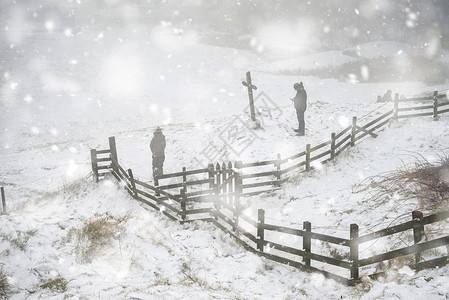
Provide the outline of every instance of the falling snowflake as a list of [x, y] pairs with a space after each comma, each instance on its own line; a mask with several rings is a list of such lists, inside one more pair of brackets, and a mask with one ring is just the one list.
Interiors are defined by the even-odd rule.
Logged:
[[78, 166], [76, 165], [74, 160], [70, 160], [69, 163], [69, 165], [66, 171], [66, 175], [69, 177], [73, 177], [75, 172], [78, 168]]
[[41, 132], [40, 131], [39, 128], [38, 128], [34, 126], [32, 128], [31, 126], [31, 130], [30, 128], [32, 134], [37, 135]]
[[67, 27], [64, 31], [64, 35], [68, 37], [72, 37], [73, 36], [72, 29], [68, 28]]
[[28, 103], [31, 103], [33, 100], [32, 96], [28, 94], [23, 98], [25, 99], [22, 99]]
[[55, 26], [54, 22], [51, 20], [47, 20], [45, 23], [45, 27], [49, 32], [50, 30], [50, 32], [54, 30]]
[[361, 66], [361, 73], [362, 77], [366, 82], [369, 78], [369, 70], [367, 66], [366, 65], [362, 65], [364, 66]]

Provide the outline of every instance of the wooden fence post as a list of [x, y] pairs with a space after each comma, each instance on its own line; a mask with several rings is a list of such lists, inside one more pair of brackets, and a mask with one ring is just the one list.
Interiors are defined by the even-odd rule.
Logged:
[[95, 182], [98, 182], [99, 180], [98, 165], [97, 158], [97, 154], [96, 149], [91, 149], [91, 163], [93, 175]]
[[277, 182], [276, 186], [280, 187], [281, 183], [280, 185], [281, 175], [281, 156], [278, 152], [277, 156], [276, 167], [276, 176], [278, 183]]
[[434, 91], [433, 102], [433, 120], [438, 120], [438, 91]]
[[[304, 234], [303, 239], [303, 248], [304, 252], [309, 253], [311, 253], [311, 237], [309, 236], [305, 236]], [[311, 224], [309, 221], [305, 221], [304, 223], [303, 221], [303, 230], [307, 232], [311, 232]], [[311, 265], [311, 261], [310, 258], [303, 257], [303, 261], [306, 266], [310, 266]]]
[[[221, 168], [219, 163], [217, 163], [215, 167], [216, 172], [216, 192], [217, 198], [218, 198], [220, 202], [225, 200], [223, 198], [219, 197], [220, 193], [219, 187], [222, 181], [221, 180]], [[221, 209], [222, 207], [221, 203], [218, 208]]]
[[221, 165], [222, 173], [222, 185], [223, 183], [222, 189], [222, 193], [224, 196], [223, 200], [228, 204], [229, 204], [233, 205], [229, 202], [229, 197], [228, 193], [227, 184], [223, 184], [226, 180], [228, 176], [227, 175], [227, 167], [225, 162], [222, 162], [222, 167]]
[[[209, 185], [209, 189], [214, 191], [211, 192], [211, 193], [213, 201], [213, 205], [215, 209], [215, 210], [219, 210], [217, 191], [215, 183], [214, 169], [214, 165], [211, 163], [209, 163], [208, 166], [208, 171]], [[216, 221], [218, 219], [216, 215], [214, 213], [214, 217]]]
[[265, 215], [265, 211], [262, 209], [258, 209], [258, 213], [257, 232], [257, 250], [263, 252], [264, 246], [264, 233]]
[[[231, 180], [228, 184], [228, 193], [230, 194], [228, 198], [229, 199], [229, 203], [235, 206], [235, 196], [234, 198], [233, 194], [235, 187], [234, 181], [236, 180]], [[233, 166], [232, 162], [229, 161], [227, 165], [228, 178], [232, 176], [233, 176]]]
[[208, 163], [208, 171], [209, 185], [209, 189], [213, 189], [214, 187], [214, 181], [215, 183], [214, 176], [214, 165], [210, 163], [209, 165]]
[[[115, 160], [117, 164], [118, 162], [117, 152], [115, 138], [114, 136], [110, 137], [109, 136], [109, 141], [110, 153], [114, 160]], [[113, 171], [117, 174], [119, 173], [118, 170], [118, 166], [114, 163], [112, 163], [112, 167]]]
[[[414, 242], [415, 245], [419, 243], [422, 239], [424, 235], [424, 226], [419, 222], [421, 221], [423, 217], [423, 213], [420, 211], [416, 210], [412, 212], [412, 219], [414, 222], [413, 228]], [[415, 263], [418, 263], [421, 259], [421, 252], [415, 252]]]
[[335, 139], [336, 134], [335, 133], [331, 133], [331, 149], [330, 158], [332, 161], [335, 157], [335, 151], [336, 137]]
[[311, 153], [310, 148], [311, 150], [311, 146], [312, 145], [308, 144], [306, 146], [306, 171], [309, 172], [311, 168], [310, 167], [310, 161]]
[[352, 123], [351, 140], [351, 146], [354, 146], [355, 145], [355, 141], [357, 128], [357, 117], [355, 116], [354, 115]]
[[238, 229], [239, 218], [240, 210], [240, 196], [242, 192], [242, 180], [240, 176], [240, 171], [242, 163], [241, 161], [236, 161], [234, 165], [234, 167], [239, 170], [234, 172], [235, 177], [234, 182], [235, 197], [234, 198], [234, 214], [233, 212], [234, 220], [234, 225], [233, 229], [236, 230]]
[[6, 200], [5, 196], [4, 187], [0, 187], [1, 198], [2, 202], [2, 209], [3, 213], [6, 213], [7, 210], [6, 205]]
[[182, 174], [183, 179], [183, 183], [186, 183], [187, 181], [187, 175], [185, 174], [186, 170], [186, 167], [183, 167], [182, 170], [183, 176]]
[[399, 94], [397, 93], [395, 93], [394, 105], [393, 118], [393, 119], [397, 119], [398, 118], [398, 114], [399, 100]]
[[[153, 179], [155, 187], [158, 188], [159, 184], [158, 176], [155, 174], [153, 174]], [[156, 192], [156, 196], [160, 196], [160, 194], [157, 190]]]
[[186, 218], [186, 201], [187, 201], [186, 197], [186, 193], [185, 186], [184, 188], [180, 190], [181, 200], [181, 214], [182, 220], [185, 220]]
[[357, 239], [359, 235], [359, 228], [357, 224], [351, 224], [350, 227], [350, 259], [352, 262], [352, 266], [350, 271], [351, 275], [351, 279], [358, 279], [359, 275], [358, 261], [359, 259], [359, 247]]
[[185, 174], [186, 170], [186, 167], [182, 167], [182, 174], [183, 172], [182, 178], [184, 179], [182, 179], [184, 184], [183, 186], [184, 190], [185, 188], [187, 193], [187, 186], [185, 184], [187, 181], [187, 175]]
[[133, 175], [132, 169], [128, 169], [128, 175], [129, 175], [132, 188], [134, 196], [132, 196], [137, 197], [137, 192], [135, 183]]

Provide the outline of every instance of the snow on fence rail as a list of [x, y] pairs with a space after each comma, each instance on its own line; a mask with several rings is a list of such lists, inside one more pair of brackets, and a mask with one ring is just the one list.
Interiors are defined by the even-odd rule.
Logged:
[[[304, 172], [313, 169], [313, 162], [325, 163], [333, 159], [344, 150], [367, 136], [376, 137], [375, 131], [386, 125], [394, 118], [399, 118], [398, 95], [395, 99], [395, 108], [363, 126], [359, 126], [354, 116], [352, 124], [338, 133], [332, 133], [330, 140], [314, 146], [307, 144], [305, 151], [283, 159], [278, 155], [277, 159], [252, 163], [243, 163], [239, 161], [234, 163], [210, 164], [207, 169], [187, 170], [183, 167], [182, 172], [162, 175], [155, 179], [156, 186], [135, 179], [131, 169], [126, 170], [119, 164], [114, 137], [109, 137], [109, 150], [91, 150], [92, 168], [96, 182], [110, 172], [120, 182], [132, 197], [158, 210], [171, 219], [182, 223], [200, 220], [210, 222], [230, 234], [247, 249], [268, 259], [301, 269], [320, 273], [347, 285], [353, 285], [364, 275], [375, 277], [381, 274], [373, 269], [383, 262], [400, 257], [408, 258], [410, 267], [419, 270], [425, 268], [447, 264], [449, 260], [449, 255], [435, 249], [445, 246], [449, 249], [449, 236], [423, 239], [425, 235], [424, 226], [449, 219], [449, 210], [425, 217], [418, 211], [413, 212], [411, 221], [361, 236], [359, 236], [358, 224], [350, 224], [349, 237], [340, 237], [312, 232], [310, 222], [304, 222], [302, 229], [276, 225], [265, 222], [265, 211], [258, 210], [257, 220], [243, 214], [240, 205], [240, 197], [245, 195], [264, 192], [260, 190], [251, 191], [251, 189], [268, 186], [276, 188], [289, 179], [286, 175], [294, 171]], [[360, 257], [359, 246], [367, 242], [384, 238], [413, 229], [413, 245], [366, 257]], [[444, 98], [435, 93], [434, 97], [407, 99], [407, 101], [434, 101], [433, 117], [449, 111], [449, 109], [437, 110], [449, 103], [438, 103], [438, 99]], [[342, 256], [329, 253], [323, 253], [322, 249], [312, 249], [313, 241], [327, 244], [347, 254]], [[177, 178], [179, 182], [161, 185], [159, 180]], [[271, 170], [243, 172], [247, 169], [261, 168], [271, 167]], [[439, 257], [433, 257], [423, 260], [423, 251]], [[428, 107], [419, 106], [407, 111], [428, 109]], [[200, 174], [206, 177], [200, 179], [187, 177]], [[264, 181], [243, 182], [260, 178]], [[285, 240], [280, 237], [290, 237]], [[414, 260], [409, 257], [414, 255]]]

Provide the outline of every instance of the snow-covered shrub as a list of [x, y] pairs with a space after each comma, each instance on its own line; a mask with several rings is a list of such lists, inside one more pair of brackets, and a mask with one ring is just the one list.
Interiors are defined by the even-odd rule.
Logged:
[[112, 216], [100, 217], [95, 219], [91, 219], [85, 222], [81, 228], [70, 228], [68, 235], [68, 240], [75, 239], [75, 249], [78, 260], [82, 262], [91, 262], [95, 255], [107, 246], [109, 246], [113, 240], [118, 238], [123, 229], [122, 223], [129, 219], [130, 215], [125, 215], [120, 217], [110, 217]]
[[7, 276], [3, 268], [0, 268], [0, 299], [7, 299], [10, 292], [10, 284], [9, 284]]

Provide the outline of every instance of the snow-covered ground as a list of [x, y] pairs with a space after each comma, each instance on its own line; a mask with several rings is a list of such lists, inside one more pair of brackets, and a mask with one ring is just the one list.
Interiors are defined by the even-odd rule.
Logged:
[[[116, 136], [119, 161], [141, 179], [151, 180], [149, 143], [155, 126], [161, 126], [167, 139], [165, 172], [180, 171], [182, 167], [195, 168], [206, 161], [202, 152], [209, 143], [224, 151], [223, 160], [242, 160], [246, 162], [276, 158], [278, 152], [283, 157], [302, 151], [307, 143], [314, 144], [328, 139], [331, 133], [346, 127], [354, 115], [364, 122], [392, 108], [392, 103], [376, 104], [376, 96], [388, 90], [407, 96], [435, 90], [446, 91], [448, 86], [426, 86], [420, 82], [360, 84], [329, 79], [273, 75], [274, 71], [297, 65], [324, 66], [344, 63], [347, 57], [340, 51], [319, 53], [280, 63], [266, 62], [256, 54], [248, 51], [210, 46], [199, 43], [198, 33], [193, 31], [181, 32], [168, 23], [150, 26], [143, 22], [134, 21], [124, 26], [103, 26], [97, 23], [89, 26], [40, 15], [37, 19], [26, 26], [5, 21], [10, 26], [2, 34], [2, 77], [0, 91], [0, 185], [5, 188], [8, 212], [0, 216], [0, 264], [12, 285], [12, 299], [96, 299], [212, 299], [264, 299], [415, 298], [445, 298], [449, 297], [448, 267], [412, 273], [408, 269], [393, 270], [383, 282], [366, 280], [363, 285], [349, 288], [315, 274], [309, 274], [265, 260], [247, 252], [219, 230], [207, 224], [178, 225], [131, 199], [113, 180], [97, 183], [82, 180], [90, 171], [90, 148], [107, 149], [107, 137]], [[425, 117], [393, 123], [375, 139], [369, 139], [342, 154], [335, 162], [309, 174], [302, 174], [275, 193], [246, 199], [246, 213], [254, 216], [258, 208], [265, 208], [269, 222], [295, 226], [309, 220], [316, 231], [348, 237], [349, 224], [358, 223], [363, 233], [385, 227], [393, 221], [409, 220], [411, 211], [417, 208], [428, 211], [417, 203], [365, 203], [363, 193], [353, 193], [353, 188], [367, 177], [395, 169], [419, 154], [431, 160], [447, 148], [449, 137], [447, 130], [449, 116], [443, 115], [437, 122]], [[256, 97], [264, 92], [276, 109], [270, 117], [261, 109], [262, 128], [254, 131], [256, 138], [243, 152], [236, 154], [217, 137], [236, 118], [248, 122], [246, 89], [241, 84], [247, 70], [252, 70], [253, 84], [257, 85]], [[114, 220], [123, 218], [111, 241], [89, 261], [80, 260], [74, 235], [87, 221], [107, 216]], [[309, 96], [305, 138], [292, 135], [292, 128], [296, 126], [294, 110], [289, 99], [294, 96], [293, 83], [303, 81]], [[407, 50], [404, 44], [381, 42], [361, 45], [353, 50], [364, 56], [398, 55]], [[61, 292], [41, 288], [46, 281], [59, 276], [67, 280], [67, 291]], [[386, 244], [379, 242], [367, 250], [366, 254], [383, 248]], [[9, 21], [5, 10], [2, 14]]]

